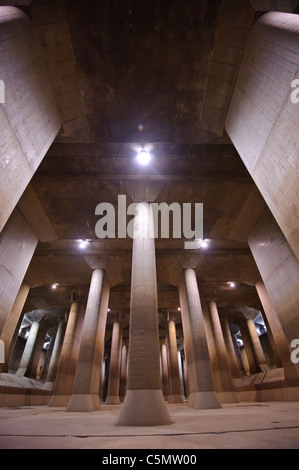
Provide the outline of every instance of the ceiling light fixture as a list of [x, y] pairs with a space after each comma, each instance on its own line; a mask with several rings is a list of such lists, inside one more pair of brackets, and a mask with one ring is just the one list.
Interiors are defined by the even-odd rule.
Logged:
[[137, 156], [137, 159], [140, 164], [143, 165], [143, 166], [148, 164], [151, 158], [149, 153], [143, 146], [141, 150], [139, 150], [139, 152]]
[[230, 287], [233, 287], [231, 288], [235, 287], [236, 284], [233, 282], [229, 282]]
[[88, 244], [87, 240], [80, 240], [80, 242], [79, 246], [81, 249], [85, 249]]
[[55, 284], [52, 284], [51, 288], [52, 286], [52, 289], [56, 290], [55, 289], [60, 285], [57, 283], [53, 283]]

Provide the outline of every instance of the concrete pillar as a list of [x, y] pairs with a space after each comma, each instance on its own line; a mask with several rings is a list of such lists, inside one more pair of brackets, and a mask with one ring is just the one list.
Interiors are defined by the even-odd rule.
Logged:
[[169, 374], [169, 403], [181, 403], [184, 401], [181, 392], [180, 380], [178, 360], [178, 356], [177, 341], [176, 333], [175, 320], [169, 319], [167, 323], [168, 339], [168, 344], [169, 368], [168, 366]]
[[30, 285], [25, 282], [23, 282], [20, 288], [10, 313], [7, 318], [1, 335], [1, 339], [4, 343], [5, 347], [5, 363], [0, 365], [0, 372], [8, 372], [8, 363], [14, 347], [18, 334], [19, 329], [21, 325], [22, 319], [22, 311], [30, 289]]
[[4, 6], [0, 8], [0, 62], [1, 78], [5, 85], [5, 102], [0, 107], [0, 131], [1, 139], [0, 158], [1, 162], [0, 181], [1, 192], [0, 197], [0, 231], [2, 230], [24, 191], [60, 129], [61, 122], [58, 110], [54, 99], [39, 40], [31, 20], [28, 16], [18, 8]]
[[50, 360], [49, 367], [44, 388], [52, 390], [53, 386], [56, 376], [58, 368], [59, 360], [64, 338], [66, 327], [66, 322], [64, 319], [59, 322], [55, 338], [53, 349]]
[[189, 400], [188, 406], [194, 408], [200, 409], [211, 408], [222, 408], [215, 391], [211, 367], [207, 342], [205, 332], [202, 311], [195, 270], [192, 268], [183, 269], [179, 285], [179, 291], [184, 337], [185, 352], [188, 370]]
[[38, 366], [44, 364], [42, 360], [42, 364], [40, 364], [40, 361], [46, 334], [47, 330], [49, 327], [49, 325], [45, 324], [41, 321], [41, 325], [38, 332], [36, 340], [34, 346], [31, 359], [26, 374], [29, 378], [37, 379], [37, 375], [38, 377], [40, 373]]
[[244, 321], [240, 321], [240, 325], [239, 323], [241, 335], [243, 342], [248, 364], [250, 374], [254, 374], [260, 372], [260, 370], [257, 363], [256, 363], [251, 340], [250, 334], [248, 329], [248, 325], [246, 319], [242, 320]]
[[170, 424], [170, 420], [161, 389], [160, 374], [160, 355], [158, 321], [157, 290], [154, 238], [150, 236], [153, 225], [153, 218], [152, 207], [147, 203], [138, 203], [135, 208], [132, 262], [131, 295], [129, 350], [128, 359], [128, 387], [122, 410], [118, 421], [118, 425], [127, 425], [144, 426]]
[[290, 352], [287, 341], [278, 318], [275, 311], [265, 285], [262, 280], [261, 280], [256, 283], [256, 289], [258, 293], [260, 299], [268, 322], [272, 333], [276, 348], [275, 348], [281, 360], [285, 373], [285, 378], [291, 378], [289, 379], [297, 378], [298, 376], [295, 365], [291, 362], [290, 357]]
[[218, 397], [222, 403], [234, 403], [239, 401], [235, 392], [235, 389], [230, 372], [227, 353], [220, 321], [217, 306], [215, 300], [210, 300], [209, 304], [211, 323], [214, 338], [214, 342], [216, 351], [217, 359], [217, 364], [219, 372], [219, 376], [221, 385], [221, 392], [218, 392]]
[[33, 353], [41, 323], [38, 321], [34, 321], [31, 326], [29, 334], [26, 343], [22, 356], [18, 370], [17, 370], [15, 375], [21, 377], [23, 377], [30, 366], [31, 364]]
[[109, 294], [109, 290], [108, 285], [105, 289], [105, 270], [97, 268], [93, 270], [87, 303], [83, 327], [78, 360], [76, 370], [73, 388], [72, 395], [67, 406], [66, 411], [91, 411], [100, 409], [99, 392], [102, 362], [103, 358], [104, 342]]
[[267, 366], [264, 354], [254, 322], [252, 319], [247, 319], [248, 330], [249, 332], [252, 345], [252, 349], [256, 363], [260, 368], [263, 371], [268, 369], [268, 364]]
[[32, 257], [38, 242], [38, 238], [26, 220], [17, 208], [13, 213], [1, 233], [0, 262], [0, 282], [1, 286], [0, 307], [0, 335], [10, 314]]
[[75, 354], [74, 347], [77, 329], [79, 321], [78, 320], [80, 305], [79, 301], [73, 301], [70, 310], [68, 317], [66, 329], [56, 376], [56, 380], [54, 384], [52, 396], [48, 406], [53, 407], [63, 407], [67, 406], [72, 391], [75, 372], [77, 355]]
[[230, 367], [230, 372], [233, 378], [238, 378], [241, 376], [239, 362], [237, 357], [235, 348], [228, 320], [222, 317], [221, 322], [224, 340], [225, 342], [228, 359], [229, 369]]
[[[289, 348], [289, 357], [291, 354], [291, 350], [290, 346], [293, 339], [299, 338], [299, 262], [269, 210], [266, 209], [257, 222], [254, 228], [250, 233], [248, 237], [248, 243], [260, 273], [273, 308], [278, 319]], [[299, 375], [299, 363], [295, 365]]]
[[167, 348], [166, 339], [161, 340], [161, 375], [162, 387], [163, 395], [165, 400], [168, 401], [169, 397], [169, 390], [168, 369]]
[[[298, 175], [296, 168], [298, 160], [298, 135], [299, 105], [291, 97], [298, 87], [292, 88], [292, 81], [298, 78], [298, 59], [295, 52], [299, 50], [299, 15], [279, 12], [271, 12], [261, 16], [251, 29], [243, 56], [243, 60], [238, 75], [226, 120], [226, 129], [229, 136], [297, 258], [299, 260], [299, 248], [298, 225], [299, 216]], [[271, 252], [267, 264], [274, 261], [274, 250], [268, 247]]]
[[122, 344], [121, 357], [121, 361], [120, 382], [120, 401], [123, 402], [126, 394], [127, 386], [127, 355], [128, 345], [125, 343]]
[[110, 405], [115, 405], [120, 404], [120, 398], [119, 394], [120, 386], [120, 365], [121, 357], [122, 335], [122, 329], [120, 321], [117, 320], [113, 322], [112, 337], [110, 359], [110, 363], [108, 381], [108, 387], [107, 396], [105, 404]]

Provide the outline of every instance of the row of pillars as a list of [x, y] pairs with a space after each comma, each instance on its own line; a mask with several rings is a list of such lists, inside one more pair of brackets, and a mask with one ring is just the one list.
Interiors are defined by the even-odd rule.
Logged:
[[[120, 425], [162, 425], [171, 423], [161, 386], [161, 363], [158, 317], [155, 252], [154, 239], [150, 237], [150, 229], [152, 222], [151, 205], [144, 203], [136, 204], [132, 260], [131, 296], [126, 392], [118, 423]], [[233, 346], [228, 347], [228, 325], [223, 327], [220, 322], [216, 302], [211, 300], [208, 306], [200, 298], [195, 270], [190, 267], [182, 270], [179, 286], [179, 292], [184, 340], [184, 347], [188, 380], [188, 406], [195, 408], [221, 408], [221, 402], [233, 402], [237, 401], [232, 378]], [[79, 310], [79, 302], [73, 302], [66, 327], [53, 393], [49, 406], [63, 406], [68, 411], [92, 411], [101, 409], [99, 393], [101, 379], [109, 294], [109, 288], [103, 267], [95, 267], [93, 270], [83, 323], [79, 348], [76, 339], [76, 327]], [[119, 379], [121, 332], [120, 322], [115, 322], [113, 328], [107, 403], [114, 404], [119, 403]], [[178, 377], [177, 348], [175, 325], [172, 319], [168, 323], [169, 393], [170, 401], [182, 401], [182, 394]], [[251, 350], [255, 363], [264, 364], [252, 326], [248, 321]], [[24, 351], [19, 374], [26, 366], [25, 362], [26, 355]], [[214, 344], [208, 341], [209, 337], [214, 337]], [[213, 356], [214, 352], [217, 357], [217, 368]]]

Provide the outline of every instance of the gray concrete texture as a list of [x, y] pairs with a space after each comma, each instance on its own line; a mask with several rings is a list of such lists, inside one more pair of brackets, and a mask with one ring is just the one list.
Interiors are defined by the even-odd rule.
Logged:
[[172, 425], [150, 427], [120, 426], [116, 425], [122, 405], [112, 406], [102, 406], [102, 410], [89, 413], [66, 413], [63, 408], [36, 407], [0, 408], [0, 449], [7, 449], [299, 449], [299, 404], [290, 402], [280, 403], [271, 403], [243, 403], [224, 405], [221, 409], [207, 410], [197, 410], [188, 408], [186, 404], [172, 404], [167, 406], [172, 421]]

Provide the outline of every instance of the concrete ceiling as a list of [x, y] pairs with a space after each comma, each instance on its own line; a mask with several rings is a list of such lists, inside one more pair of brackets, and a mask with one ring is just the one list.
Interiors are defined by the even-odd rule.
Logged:
[[[114, 0], [71, 0], [46, 2], [37, 0], [24, 9], [32, 17], [45, 58], [62, 121], [61, 130], [30, 183], [52, 224], [58, 239], [39, 244], [27, 274], [34, 286], [31, 290], [25, 307], [29, 312], [35, 308], [68, 308], [72, 295], [87, 292], [92, 271], [84, 257], [86, 253], [111, 257], [107, 271], [111, 287], [110, 310], [129, 310], [132, 239], [98, 239], [95, 234], [95, 225], [99, 217], [95, 215], [95, 207], [102, 202], [110, 202], [116, 206], [118, 195], [126, 195], [128, 204], [146, 195], [158, 202], [202, 202], [204, 209], [204, 237], [210, 241], [206, 249], [184, 250], [184, 239], [156, 239], [159, 311], [177, 310], [179, 303], [177, 284], [182, 260], [189, 256], [197, 256], [196, 270], [201, 294], [207, 297], [216, 296], [219, 308], [237, 310], [243, 306], [262, 309], [254, 285], [260, 276], [246, 241], [247, 235], [263, 211], [264, 201], [224, 129], [225, 118], [249, 30], [258, 16], [249, 0], [171, 0], [129, 0], [125, 2]], [[140, 167], [136, 160], [136, 147], [142, 144], [151, 146], [152, 159], [148, 167]], [[90, 244], [84, 252], [78, 248], [78, 239], [90, 239]], [[237, 283], [235, 289], [228, 286], [229, 280]], [[50, 286], [56, 282], [60, 285], [54, 292]]]

